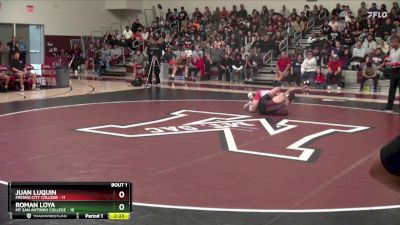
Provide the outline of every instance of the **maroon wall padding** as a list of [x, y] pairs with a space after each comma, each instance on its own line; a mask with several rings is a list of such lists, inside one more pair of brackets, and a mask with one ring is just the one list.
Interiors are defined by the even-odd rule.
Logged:
[[45, 56], [53, 56], [53, 52], [48, 51], [52, 48], [56, 47], [58, 51], [59, 52], [61, 48], [65, 49], [66, 51], [70, 51], [70, 40], [73, 39], [79, 39], [82, 37], [78, 36], [69, 36], [51, 35], [45, 35]]

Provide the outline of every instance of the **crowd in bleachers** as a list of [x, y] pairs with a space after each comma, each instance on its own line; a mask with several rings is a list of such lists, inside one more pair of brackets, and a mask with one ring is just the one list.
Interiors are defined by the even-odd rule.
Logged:
[[[108, 32], [101, 38], [96, 38], [84, 52], [76, 45], [72, 50], [59, 53], [73, 58], [72, 68], [76, 71], [83, 64], [99, 75], [110, 69], [110, 63], [113, 59], [111, 49], [121, 47], [131, 54], [130, 65], [136, 75], [137, 69], [150, 67], [150, 49], [156, 47], [160, 49], [159, 60], [171, 66], [171, 79], [180, 74], [188, 79], [194, 79], [199, 72], [201, 79], [206, 80], [215, 74], [220, 81], [233, 82], [251, 81], [259, 68], [264, 65], [269, 56], [278, 57], [274, 85], [281, 85], [282, 80], [300, 85], [302, 81], [312, 86], [328, 88], [333, 84], [341, 85], [341, 72], [346, 69], [361, 70], [368, 65], [382, 71], [382, 63], [387, 55], [391, 36], [399, 34], [400, 10], [397, 1], [391, 6], [373, 4], [368, 7], [364, 2], [356, 12], [347, 5], [337, 4], [336, 8], [329, 10], [322, 5], [304, 6], [303, 10], [288, 9], [284, 4], [280, 10], [270, 9], [266, 6], [259, 10], [248, 11], [242, 3], [238, 8], [235, 4], [230, 9], [217, 7], [212, 11], [207, 6], [203, 10], [197, 7], [193, 13], [188, 13], [184, 8], [168, 10], [164, 17], [158, 17], [148, 26], [144, 26], [138, 19], [121, 32]], [[304, 38], [311, 33], [306, 46], [298, 44], [292, 49], [283, 47], [285, 42], [290, 43], [297, 37]], [[321, 32], [309, 32], [310, 25]]]
[[[341, 79], [341, 71], [347, 69], [357, 69], [361, 70], [367, 61], [372, 61], [374, 66], [380, 67], [389, 49], [390, 36], [399, 34], [400, 10], [397, 2], [394, 2], [390, 10], [383, 4], [379, 7], [374, 3], [369, 7], [363, 2], [355, 14], [347, 5], [337, 4], [336, 8], [330, 11], [322, 6], [314, 5], [311, 10], [307, 4], [301, 12], [294, 9], [290, 12], [284, 4], [281, 10], [268, 9], [265, 5], [260, 11], [255, 9], [250, 12], [241, 4], [238, 8], [234, 5], [230, 11], [225, 7], [217, 7], [213, 12], [206, 6], [202, 12], [198, 7], [191, 15], [182, 6], [180, 10], [168, 10], [164, 18], [158, 18], [148, 27], [144, 27], [138, 20], [124, 30], [123, 35], [117, 35], [106, 34], [103, 40], [112, 46], [121, 46], [128, 47], [133, 51], [140, 51], [140, 56], [152, 39], [159, 44], [165, 53], [161, 59], [167, 63], [171, 63], [174, 68], [172, 78], [180, 69], [186, 77], [190, 77], [190, 71], [200, 71], [202, 79], [208, 79], [212, 73], [211, 69], [216, 67], [219, 81], [224, 77], [227, 82], [251, 80], [259, 67], [263, 65], [265, 54], [272, 49], [276, 57], [281, 50], [278, 45], [287, 38], [291, 40], [295, 32], [301, 32], [304, 38], [311, 19], [316, 28], [320, 27], [320, 33], [315, 32], [309, 37], [305, 48], [299, 44], [296, 49], [290, 50], [285, 56], [291, 60], [279, 59], [275, 85], [279, 85], [281, 80], [286, 79], [290, 76], [299, 75], [293, 67], [300, 55], [305, 58], [300, 69], [300, 80], [311, 82], [313, 86], [318, 67], [326, 68], [328, 76], [326, 80], [328, 88], [332, 83], [339, 83]], [[290, 65], [284, 65], [281, 61], [286, 61]], [[388, 18], [379, 18], [386, 14]], [[290, 80], [299, 80], [294, 77]]]

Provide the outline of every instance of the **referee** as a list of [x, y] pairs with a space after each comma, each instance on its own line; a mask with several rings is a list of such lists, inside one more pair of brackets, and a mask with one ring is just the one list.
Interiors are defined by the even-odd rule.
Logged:
[[391, 45], [392, 49], [390, 50], [389, 61], [385, 63], [386, 67], [391, 70], [390, 72], [391, 77], [390, 81], [389, 94], [387, 104], [385, 110], [385, 111], [389, 111], [392, 112], [396, 93], [396, 89], [399, 88], [399, 93], [400, 91], [400, 42], [400, 38], [397, 36], [393, 36], [391, 39]]

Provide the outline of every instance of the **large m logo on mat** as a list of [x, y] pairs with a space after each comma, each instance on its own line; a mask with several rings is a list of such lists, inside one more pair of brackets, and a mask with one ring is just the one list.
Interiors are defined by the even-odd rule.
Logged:
[[[319, 155], [318, 150], [310, 145], [314, 144], [322, 137], [335, 134], [344, 133], [353, 133], [369, 129], [369, 127], [308, 121], [284, 119], [276, 123], [264, 118], [256, 118], [246, 115], [242, 115], [200, 111], [188, 110], [182, 110], [171, 113], [169, 117], [151, 121], [131, 124], [127, 125], [107, 125], [78, 129], [78, 131], [128, 138], [156, 137], [172, 135], [196, 134], [214, 132], [220, 132], [224, 135], [221, 135], [228, 151], [233, 152], [300, 161], [309, 162], [316, 161]], [[190, 141], [189, 136], [182, 136], [182, 141]], [[194, 138], [202, 138], [197, 136]]]

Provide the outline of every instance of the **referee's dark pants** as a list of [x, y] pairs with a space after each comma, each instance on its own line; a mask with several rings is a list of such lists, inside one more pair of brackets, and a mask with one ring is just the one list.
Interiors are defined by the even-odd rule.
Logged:
[[400, 70], [398, 67], [397, 69], [393, 69], [391, 72], [391, 76], [390, 83], [388, 100], [386, 108], [388, 110], [393, 110], [393, 106], [395, 98], [396, 93], [396, 89], [398, 88], [400, 94]]

